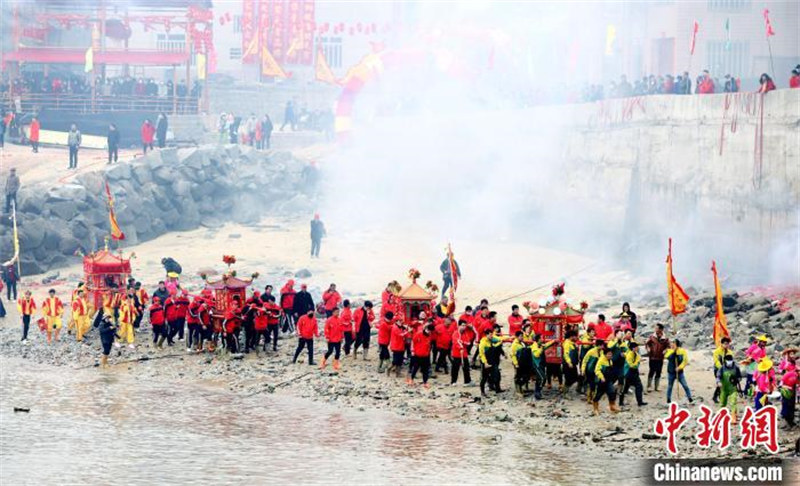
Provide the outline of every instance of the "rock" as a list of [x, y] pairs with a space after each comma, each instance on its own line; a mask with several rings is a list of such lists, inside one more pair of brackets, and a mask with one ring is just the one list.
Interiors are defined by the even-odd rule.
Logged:
[[296, 278], [300, 278], [304, 279], [309, 278], [313, 275], [312, 274], [308, 269], [302, 269], [294, 273], [294, 277]]
[[233, 234], [229, 234], [228, 237], [230, 239], [239, 239], [241, 238], [241, 234], [237, 233], [231, 233]]
[[84, 200], [87, 195], [87, 191], [83, 186], [76, 184], [65, 184], [56, 186], [47, 191], [46, 202], [59, 201], [70, 201], [75, 202]]
[[47, 204], [47, 209], [54, 215], [63, 220], [70, 220], [73, 216], [77, 215], [77, 205], [74, 201], [64, 200], [60, 200]]
[[607, 291], [606, 294], [609, 297], [616, 297], [618, 294], [617, 290], [612, 289], [612, 290]]
[[764, 311], [757, 311], [749, 314], [746, 318], [747, 322], [752, 325], [757, 325], [762, 323], [768, 319], [769, 317], [768, 313]]
[[110, 181], [126, 180], [131, 178], [131, 169], [130, 164], [120, 163], [109, 166], [105, 171], [106, 178]]

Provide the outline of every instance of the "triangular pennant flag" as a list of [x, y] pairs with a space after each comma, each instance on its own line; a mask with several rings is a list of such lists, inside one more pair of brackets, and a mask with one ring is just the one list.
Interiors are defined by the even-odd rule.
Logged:
[[322, 49], [318, 49], [315, 61], [315, 80], [334, 85], [339, 85], [339, 83], [331, 69], [323, 53]]
[[672, 246], [672, 241], [670, 237], [669, 242], [669, 246], [668, 255], [666, 263], [667, 277], [668, 299], [672, 315], [677, 315], [686, 312], [689, 299], [688, 295], [676, 280], [672, 272], [672, 254], [671, 250]]
[[721, 286], [719, 281], [715, 262], [712, 260], [712, 270], [714, 281], [715, 291], [716, 311], [713, 330], [713, 338], [716, 346], [720, 346], [720, 342], [723, 337], [731, 337], [728, 329], [727, 322], [723, 307]]
[[292, 40], [288, 49], [286, 53], [286, 58], [289, 58], [293, 56], [297, 50], [298, 49], [300, 48], [301, 44], [300, 39], [296, 37]]
[[245, 61], [249, 60], [253, 56], [257, 54], [258, 41], [258, 37], [254, 36], [246, 49], [242, 55], [242, 60]]
[[261, 70], [262, 75], [265, 76], [284, 78], [289, 77], [277, 62], [269, 51], [265, 45], [262, 49]]

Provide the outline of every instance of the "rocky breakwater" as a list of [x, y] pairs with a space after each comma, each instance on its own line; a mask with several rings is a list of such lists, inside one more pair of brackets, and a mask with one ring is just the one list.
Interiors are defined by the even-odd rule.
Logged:
[[[209, 145], [191, 148], [154, 151], [132, 162], [113, 165], [102, 170], [80, 174], [68, 183], [23, 185], [18, 195], [18, 217], [23, 275], [37, 274], [69, 263], [78, 249], [85, 252], [102, 247], [109, 232], [109, 223], [104, 182], [108, 182], [114, 199], [118, 223], [126, 236], [123, 246], [130, 246], [159, 236], [168, 232], [190, 230], [200, 226], [217, 227], [228, 221], [243, 224], [256, 223], [264, 214], [279, 213], [287, 215], [308, 213], [313, 208], [315, 188], [303, 184], [303, 173], [306, 163], [295, 158], [289, 152], [258, 152], [248, 147]], [[1, 238], [0, 255], [12, 255], [11, 238]], [[2, 232], [10, 231], [10, 223], [3, 220]]]

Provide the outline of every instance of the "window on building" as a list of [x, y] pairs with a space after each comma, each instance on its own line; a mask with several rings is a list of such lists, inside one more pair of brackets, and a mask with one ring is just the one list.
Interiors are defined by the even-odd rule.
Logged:
[[751, 0], [708, 0], [708, 10], [715, 11], [720, 11], [741, 10], [750, 7]]
[[748, 63], [749, 57], [749, 42], [745, 41], [731, 41], [730, 45], [724, 41], [709, 41], [707, 45], [707, 67], [711, 73], [712, 77], [722, 78], [725, 74], [730, 74], [734, 77], [738, 78], [749, 75], [750, 71]]
[[242, 58], [242, 53], [243, 55], [242, 48], [240, 47], [233, 47], [235, 48], [230, 48], [229, 53], [229, 59], [232, 60], [238, 60]]
[[182, 52], [186, 50], [186, 41], [185, 34], [170, 34], [158, 33], [156, 41], [156, 49], [160, 51], [177, 52]]
[[321, 48], [328, 64], [333, 69], [342, 67], [342, 37], [318, 37], [318, 44]]
[[242, 31], [242, 15], [236, 15], [235, 17], [234, 15], [233, 25], [233, 29], [234, 33], [241, 33]]

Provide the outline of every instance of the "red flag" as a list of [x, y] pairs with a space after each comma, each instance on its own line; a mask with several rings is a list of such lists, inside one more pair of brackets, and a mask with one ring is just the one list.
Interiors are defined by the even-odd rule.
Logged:
[[766, 36], [768, 37], [776, 35], [772, 27], [771, 22], [769, 18], [769, 11], [768, 9], [764, 9], [763, 14], [764, 20], [765, 18], [766, 32]]
[[699, 30], [699, 23], [695, 20], [693, 24], [693, 30], [691, 39], [690, 50], [690, 55], [693, 55], [695, 50], [697, 34]]
[[109, 218], [111, 231], [111, 238], [115, 240], [124, 240], [125, 236], [119, 227], [116, 218], [114, 210], [114, 202], [111, 194], [109, 185], [106, 180], [105, 185], [107, 197], [107, 201], [109, 212]]
[[727, 322], [723, 307], [721, 287], [719, 281], [715, 262], [713, 260], [711, 269], [713, 274], [715, 289], [716, 311], [713, 330], [713, 338], [716, 346], [719, 346], [722, 338], [726, 337], [730, 338], [730, 334], [727, 326]]
[[452, 282], [453, 291], [457, 290], [458, 282], [458, 268], [456, 262], [455, 262], [453, 253], [449, 244], [448, 245], [448, 255], [449, 265]]
[[685, 312], [689, 300], [689, 296], [677, 282], [672, 272], [672, 255], [671, 251], [672, 245], [672, 241], [670, 237], [668, 255], [666, 262], [667, 272], [667, 278], [668, 298], [672, 315], [677, 315]]

